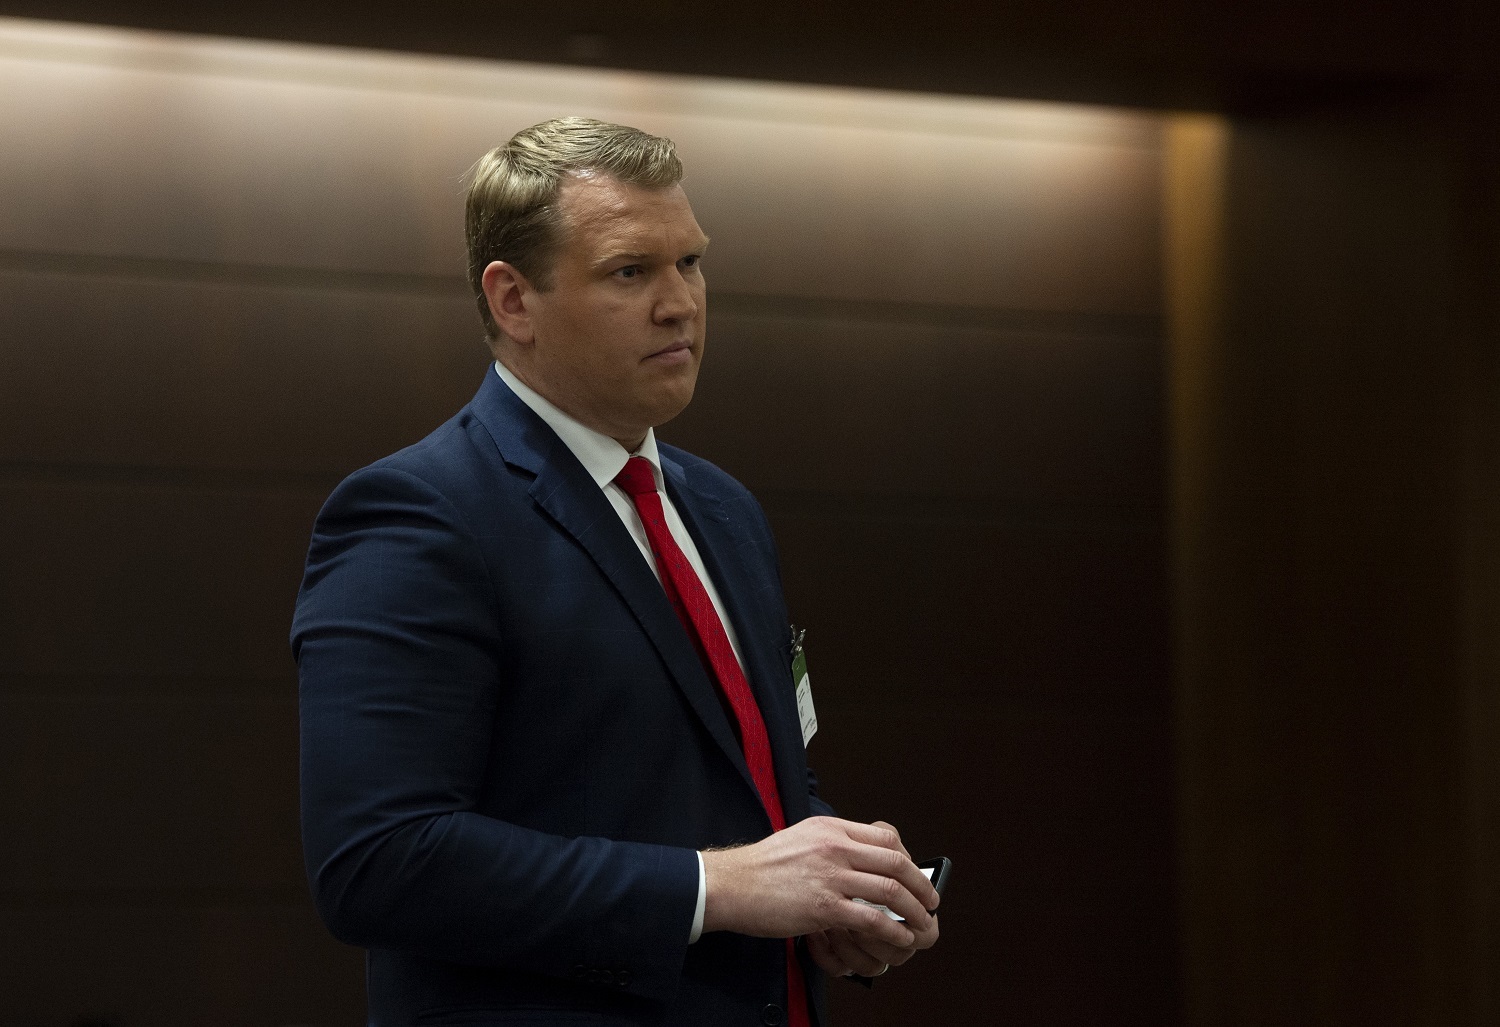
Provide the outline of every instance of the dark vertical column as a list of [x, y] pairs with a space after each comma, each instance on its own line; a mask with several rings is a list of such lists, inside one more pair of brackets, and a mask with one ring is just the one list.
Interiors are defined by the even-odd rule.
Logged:
[[1407, 106], [1365, 96], [1327, 101], [1318, 111], [1239, 119], [1222, 131], [1177, 132], [1169, 176], [1169, 295], [1173, 308], [1174, 582], [1186, 965], [1190, 1022], [1208, 1024], [1453, 1024], [1482, 1022], [1473, 953], [1486, 845], [1477, 812], [1490, 789], [1475, 733], [1494, 693], [1493, 643], [1481, 641], [1495, 588], [1479, 571], [1493, 488], [1485, 470], [1493, 401], [1475, 379], [1488, 347], [1455, 319], [1454, 191], [1439, 102]]
[[1453, 126], [1456, 143], [1456, 233], [1460, 272], [1455, 278], [1457, 325], [1463, 350], [1465, 455], [1464, 470], [1464, 559], [1467, 788], [1465, 794], [1465, 864], [1470, 888], [1466, 905], [1471, 914], [1466, 986], [1475, 1024], [1500, 1022], [1500, 982], [1494, 970], [1500, 963], [1500, 72], [1492, 59], [1500, 39], [1500, 11], [1477, 1], [1464, 6], [1466, 49]]

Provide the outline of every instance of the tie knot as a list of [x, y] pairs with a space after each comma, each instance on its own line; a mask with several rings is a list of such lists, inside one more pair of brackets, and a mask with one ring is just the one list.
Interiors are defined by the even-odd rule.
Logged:
[[614, 480], [629, 495], [634, 497], [646, 494], [653, 494], [657, 491], [654, 473], [650, 462], [642, 457], [631, 457]]

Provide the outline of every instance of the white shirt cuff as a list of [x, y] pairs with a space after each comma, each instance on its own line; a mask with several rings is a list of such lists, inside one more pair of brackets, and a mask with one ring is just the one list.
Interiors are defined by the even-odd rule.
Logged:
[[702, 853], [696, 853], [698, 862], [698, 891], [695, 912], [688, 943], [692, 944], [699, 940], [702, 933], [705, 912], [706, 896], [706, 875]]

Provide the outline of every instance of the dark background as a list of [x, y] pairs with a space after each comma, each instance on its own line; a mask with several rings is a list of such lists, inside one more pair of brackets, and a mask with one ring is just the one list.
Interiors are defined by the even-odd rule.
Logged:
[[[946, 853], [957, 863], [941, 946], [871, 992], [834, 989], [843, 1024], [1488, 1024], [1499, 1020], [1496, 790], [1500, 780], [1500, 554], [1497, 550], [1497, 26], [1483, 4], [1092, 3], [1075, 7], [777, 3], [722, 9], [658, 0], [629, 8], [568, 1], [533, 11], [439, 3], [400, 13], [351, 6], [0, 3], [0, 14], [485, 57], [1211, 112], [1221, 121], [1174, 118], [1126, 146], [1154, 176], [1117, 199], [1131, 239], [1151, 251], [1016, 293], [945, 298], [840, 279], [848, 241], [827, 233], [827, 277], [805, 291], [757, 288], [749, 269], [715, 291], [710, 354], [697, 402], [664, 436], [719, 461], [761, 495], [779, 535], [793, 615], [806, 626], [822, 729], [811, 752], [844, 814], [897, 821], [919, 856]], [[344, 263], [318, 252], [247, 259], [235, 240], [263, 226], [146, 219], [120, 242], [78, 212], [150, 208], [154, 179], [123, 169], [104, 198], [41, 189], [51, 172], [17, 139], [0, 142], [0, 312], [0, 826], [0, 1023], [65, 1025], [92, 1014], [123, 1024], [351, 1024], [362, 1014], [360, 957], [323, 934], [305, 896], [296, 844], [294, 675], [284, 638], [308, 529], [321, 498], [345, 472], [425, 433], [471, 395], [484, 365], [457, 275], [388, 267], [378, 230]], [[329, 246], [348, 230], [335, 213], [294, 229]], [[84, 166], [111, 153], [52, 155]]]

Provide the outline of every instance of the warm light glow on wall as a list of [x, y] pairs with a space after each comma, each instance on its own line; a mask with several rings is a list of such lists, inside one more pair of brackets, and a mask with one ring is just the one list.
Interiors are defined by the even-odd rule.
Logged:
[[711, 116], [749, 120], [765, 118], [849, 129], [858, 128], [946, 134], [1009, 135], [1085, 141], [1133, 139], [1149, 119], [1109, 109], [1057, 103], [985, 99], [525, 64], [175, 34], [0, 17], [0, 60], [82, 64], [125, 71], [209, 75], [244, 79], [283, 80], [358, 88], [545, 102], [558, 107], [656, 111], [665, 117]]
[[[1191, 590], [1206, 555], [1217, 542], [1203, 532], [1209, 522], [1210, 485], [1216, 473], [1215, 416], [1221, 407], [1225, 379], [1223, 325], [1226, 279], [1225, 207], [1231, 130], [1226, 118], [1205, 114], [1179, 114], [1168, 119], [1165, 132], [1164, 186], [1164, 286], [1171, 467], [1170, 485], [1174, 580], [1179, 591], [1174, 598], [1178, 668], [1200, 668], [1216, 640], [1198, 621], [1207, 603]], [[1190, 707], [1191, 694], [1184, 692], [1179, 707], [1182, 740], [1192, 739], [1201, 725], [1201, 714]], [[1191, 808], [1201, 784], [1191, 773], [1197, 764], [1185, 755], [1180, 787], [1184, 808]]]
[[1196, 489], [1206, 471], [1201, 431], [1210, 420], [1221, 355], [1222, 310], [1226, 283], [1224, 227], [1226, 179], [1230, 136], [1229, 122], [1219, 115], [1178, 114], [1168, 118], [1163, 176], [1165, 273], [1164, 282], [1174, 466], [1174, 508], [1194, 519], [1201, 497]]
[[1065, 289], [1069, 307], [1140, 314], [1158, 310], [1155, 213], [1126, 198], [1156, 191], [1161, 141], [1155, 116], [1077, 106], [502, 63], [0, 19], [0, 138], [6, 139], [0, 247], [441, 276], [461, 274], [459, 177], [478, 155], [524, 126], [560, 114], [587, 114], [674, 137], [687, 160], [689, 193], [715, 244], [714, 287], [752, 294], [882, 300], [898, 287], [907, 301], [1050, 310]]

